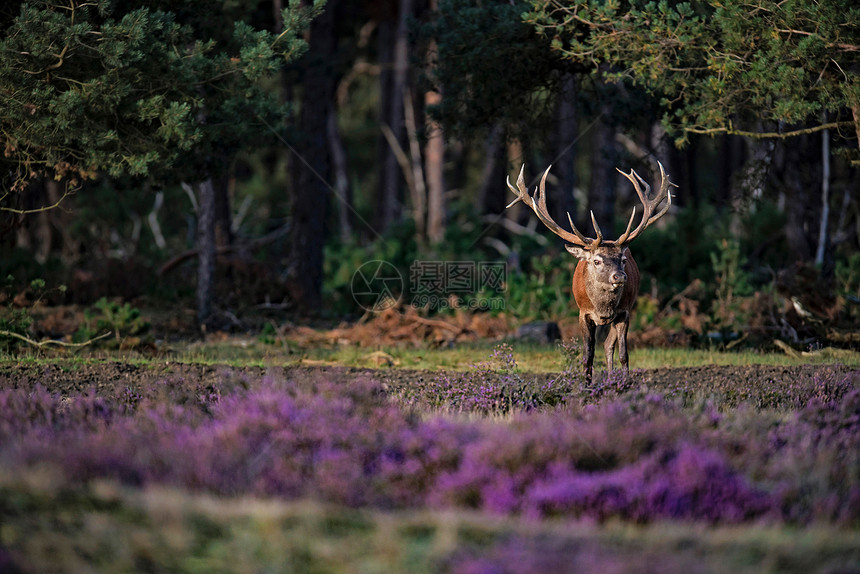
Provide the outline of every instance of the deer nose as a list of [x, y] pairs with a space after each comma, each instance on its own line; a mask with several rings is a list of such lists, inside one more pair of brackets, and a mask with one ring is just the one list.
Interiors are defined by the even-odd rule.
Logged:
[[622, 272], [614, 272], [611, 277], [611, 281], [614, 283], [620, 283], [626, 281], [626, 274]]

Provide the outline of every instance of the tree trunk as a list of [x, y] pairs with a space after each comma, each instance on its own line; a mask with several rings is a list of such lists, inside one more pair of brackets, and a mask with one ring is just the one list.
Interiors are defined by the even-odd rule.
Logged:
[[782, 179], [775, 184], [786, 193], [785, 209], [786, 217], [786, 240], [788, 247], [798, 261], [810, 262], [814, 256], [815, 234], [819, 220], [815, 206], [816, 190], [821, 188], [815, 183], [820, 183], [818, 165], [819, 158], [812, 155], [811, 150], [818, 148], [810, 140], [817, 136], [803, 135], [778, 143], [777, 165], [775, 171]]
[[[738, 237], [742, 234], [741, 224], [741, 215], [749, 211], [751, 205], [763, 196], [771, 170], [774, 159], [775, 145], [774, 141], [745, 138], [746, 159], [743, 165], [731, 181], [732, 189], [730, 198], [732, 203], [731, 218], [729, 225], [729, 231], [732, 236]], [[783, 146], [783, 158], [788, 147]], [[780, 188], [787, 191], [787, 186]], [[808, 260], [808, 255], [803, 257]], [[809, 250], [804, 248], [804, 252]]]
[[[399, 12], [392, 39], [391, 22], [382, 22], [379, 29], [380, 61], [383, 71], [380, 75], [381, 98], [380, 103], [380, 125], [388, 127], [401, 148], [405, 148], [404, 114], [403, 101], [409, 64], [408, 57], [408, 24], [412, 9], [412, 0], [399, 0]], [[379, 232], [384, 232], [401, 217], [402, 201], [400, 193], [402, 177], [401, 168], [396, 156], [385, 138], [380, 134], [379, 154], [380, 175], [376, 203], [376, 224]], [[390, 67], [391, 73], [385, 72]]]
[[[427, 107], [439, 105], [443, 96], [439, 91], [429, 90], [424, 94], [426, 131], [427, 139], [424, 149], [424, 155], [427, 190], [427, 235], [431, 244], [439, 243], [444, 239], [446, 211], [445, 198], [444, 165], [445, 146], [443, 129], [441, 125], [430, 117], [426, 112]], [[426, 59], [428, 65], [431, 69], [436, 59], [436, 41], [431, 41]], [[434, 13], [437, 9], [437, 0], [429, 0], [429, 10]]]
[[672, 143], [665, 129], [656, 118], [651, 124], [650, 145], [652, 152], [650, 169], [651, 181], [659, 185], [660, 175], [658, 161], [662, 164], [669, 180], [678, 187], [670, 189], [672, 196], [672, 204], [681, 207], [689, 205], [698, 206], [696, 194], [698, 186], [694, 185], [690, 177], [692, 165], [688, 163], [694, 159], [696, 142], [695, 137], [684, 150], [678, 150]]
[[324, 231], [329, 188], [325, 180], [330, 170], [330, 152], [327, 125], [334, 99], [336, 79], [332, 69], [337, 42], [334, 27], [337, 0], [329, 0], [325, 10], [311, 25], [308, 52], [305, 57], [307, 66], [302, 88], [299, 124], [300, 142], [298, 146], [301, 161], [294, 162], [293, 179], [293, 194], [291, 199], [290, 250], [287, 267], [287, 288], [293, 302], [302, 314], [314, 314], [320, 311], [322, 300]]
[[213, 182], [215, 187], [215, 242], [218, 247], [229, 247], [233, 242], [234, 236], [232, 228], [232, 219], [231, 198], [233, 190], [235, 186], [235, 177], [232, 164], [225, 173], [220, 176]]
[[499, 124], [494, 124], [484, 142], [484, 166], [479, 190], [476, 199], [476, 207], [479, 214], [501, 215], [506, 205], [505, 198], [509, 192], [503, 180], [508, 170], [506, 158], [506, 150], [504, 145], [504, 128]]
[[[509, 209], [505, 208], [513, 196], [505, 187], [505, 194], [498, 197], [505, 197], [500, 204], [504, 217], [513, 222], [519, 222], [524, 219], [529, 217], [532, 212], [527, 208], [523, 210], [524, 202], [519, 202]], [[522, 167], [524, 155], [522, 142], [517, 140], [507, 142], [506, 149], [507, 158], [506, 165], [506, 172], [508, 166], [515, 166], [515, 173], [510, 178], [512, 182], [515, 181], [520, 168]], [[527, 187], [530, 180], [527, 171], [525, 176]]]
[[408, 161], [404, 162], [403, 171], [409, 171], [412, 177], [406, 176], [407, 182], [412, 200], [412, 208], [417, 240], [418, 244], [423, 246], [426, 242], [427, 202], [427, 194], [420, 142], [418, 138], [414, 107], [410, 91], [404, 93], [404, 117], [407, 136], [409, 143], [409, 154]]
[[338, 218], [339, 234], [342, 242], [348, 242], [351, 238], [353, 226], [352, 222], [353, 206], [352, 189], [349, 183], [346, 152], [340, 132], [337, 125], [337, 115], [333, 106], [329, 112], [327, 123], [328, 142], [332, 159], [335, 192], [338, 208]]
[[[52, 252], [54, 239], [53, 226], [50, 210], [37, 212], [35, 220], [37, 225], [35, 234], [38, 239], [37, 249], [34, 255], [35, 260], [40, 264], [45, 264]], [[51, 205], [58, 199], [60, 194], [60, 183], [49, 177], [44, 179], [45, 205]]]
[[578, 128], [576, 103], [577, 87], [577, 79], [575, 75], [567, 73], [562, 81], [562, 86], [557, 105], [556, 155], [554, 162], [553, 172], [557, 178], [556, 193], [550, 207], [553, 218], [559, 222], [567, 221], [568, 212], [575, 220], [577, 216], [574, 192], [576, 182], [575, 171], [575, 164], [576, 152], [575, 143], [578, 137]]
[[823, 130], [822, 135], [822, 169], [821, 192], [821, 202], [822, 208], [820, 217], [818, 243], [816, 251], [815, 262], [817, 266], [822, 266], [825, 260], [825, 254], [829, 240], [828, 230], [830, 191], [830, 157], [829, 130]]
[[665, 129], [659, 121], [652, 121], [650, 132], [650, 140], [649, 144], [655, 161], [651, 161], [650, 169], [651, 181], [660, 182], [660, 177], [659, 168], [656, 162], [659, 161], [664, 167], [667, 174], [674, 176], [678, 171], [674, 163], [674, 156], [670, 153], [671, 145]]
[[[611, 115], [611, 108], [605, 104], [602, 108], [603, 117], [597, 123], [594, 130], [591, 157], [591, 171], [590, 184], [588, 192], [588, 206], [603, 229], [612, 229], [615, 216], [615, 204], [617, 188], [617, 179], [619, 175], [616, 170], [618, 155], [615, 138], [615, 128], [608, 122]], [[590, 222], [584, 228], [591, 228]]]
[[669, 145], [669, 154], [674, 171], [670, 172], [672, 182], [679, 186], [677, 193], [673, 193], [673, 203], [683, 207], [690, 206], [697, 210], [700, 205], [699, 188], [695, 181], [698, 138], [694, 136], [690, 140], [689, 145], [680, 150], [673, 145]]
[[718, 209], [722, 211], [732, 205], [732, 197], [736, 193], [734, 179], [744, 166], [745, 150], [745, 140], [739, 136], [730, 135], [720, 137], [719, 152], [719, 170], [717, 176], [716, 194], [713, 199]]
[[[397, 177], [399, 177], [390, 165], [391, 161], [396, 159], [383, 130], [381, 128], [377, 138], [377, 166], [379, 175], [376, 196], [373, 222], [377, 232], [382, 233], [400, 216]], [[396, 23], [384, 18], [378, 25], [378, 55], [380, 68], [379, 79], [379, 89], [380, 97], [378, 117], [380, 127], [390, 125], [390, 110], [394, 99], [392, 88], [393, 77], [394, 43]]]
[[197, 198], [198, 217], [197, 230], [198, 269], [196, 295], [198, 325], [205, 331], [213, 326], [212, 309], [213, 303], [215, 260], [216, 193], [214, 181], [210, 178], [195, 185], [195, 194]]
[[[427, 219], [427, 235], [431, 243], [439, 243], [444, 239], [446, 214], [444, 171], [445, 146], [442, 126], [428, 117], [427, 140], [425, 147], [425, 171], [427, 182]], [[425, 93], [425, 105], [437, 105], [441, 100], [442, 95], [434, 91]]]

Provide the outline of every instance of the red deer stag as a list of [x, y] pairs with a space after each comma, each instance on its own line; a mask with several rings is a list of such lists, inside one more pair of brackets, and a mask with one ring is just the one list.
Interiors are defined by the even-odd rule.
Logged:
[[[545, 183], [550, 167], [545, 171], [533, 197], [527, 192], [521, 168], [515, 189], [507, 179], [507, 186], [518, 196], [507, 208], [521, 201], [534, 211], [540, 221], [555, 234], [571, 244], [564, 247], [579, 260], [573, 276], [572, 289], [575, 301], [580, 310], [579, 323], [585, 345], [585, 376], [591, 382], [595, 347], [595, 331], [597, 325], [611, 325], [604, 345], [607, 369], [612, 371], [616, 344], [623, 371], [628, 371], [627, 333], [632, 310], [635, 304], [640, 282], [639, 270], [627, 245], [669, 210], [673, 198], [668, 187], [676, 185], [670, 182], [660, 162], [661, 188], [654, 199], [648, 199], [651, 188], [633, 169], [629, 174], [619, 171], [632, 183], [644, 207], [641, 223], [631, 231], [636, 214], [635, 206], [625, 232], [616, 241], [605, 240], [592, 211], [591, 216], [596, 238], [586, 238], [575, 226], [569, 214], [568, 218], [572, 232], [562, 229], [549, 215], [546, 205]], [[653, 213], [665, 199], [665, 204], [659, 212]]]

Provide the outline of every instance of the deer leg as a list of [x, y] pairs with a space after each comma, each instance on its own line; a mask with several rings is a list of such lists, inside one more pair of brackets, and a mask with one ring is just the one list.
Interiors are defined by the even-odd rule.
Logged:
[[608, 372], [613, 370], [614, 364], [614, 354], [617, 338], [616, 325], [612, 324], [609, 329], [604, 343], [604, 347], [606, 364], [606, 368]]
[[625, 373], [629, 372], [629, 365], [627, 343], [627, 334], [629, 326], [630, 317], [628, 313], [624, 321], [619, 322], [614, 325], [618, 342], [619, 358], [622, 368]]
[[595, 349], [596, 327], [595, 323], [588, 318], [584, 313], [581, 313], [579, 320], [580, 329], [584, 340], [584, 361], [586, 381], [590, 383], [592, 379], [593, 363]]

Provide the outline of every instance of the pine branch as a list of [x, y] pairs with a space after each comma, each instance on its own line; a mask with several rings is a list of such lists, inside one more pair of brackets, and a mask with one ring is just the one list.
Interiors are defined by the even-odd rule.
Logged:
[[[63, 195], [54, 204], [47, 206], [43, 206], [39, 208], [31, 209], [17, 209], [0, 206], [0, 211], [8, 212], [20, 215], [27, 215], [41, 212], [45, 212], [59, 207], [60, 205], [71, 192], [65, 191]], [[5, 194], [2, 198], [6, 198]]]
[[713, 135], [718, 134], [735, 135], [753, 138], [762, 139], [778, 138], [784, 139], [796, 136], [816, 133], [828, 129], [836, 129], [846, 126], [853, 125], [853, 122], [845, 121], [822, 124], [808, 128], [783, 132], [751, 132], [724, 127], [712, 128], [698, 128], [688, 127], [683, 130], [687, 132], [704, 135]]

